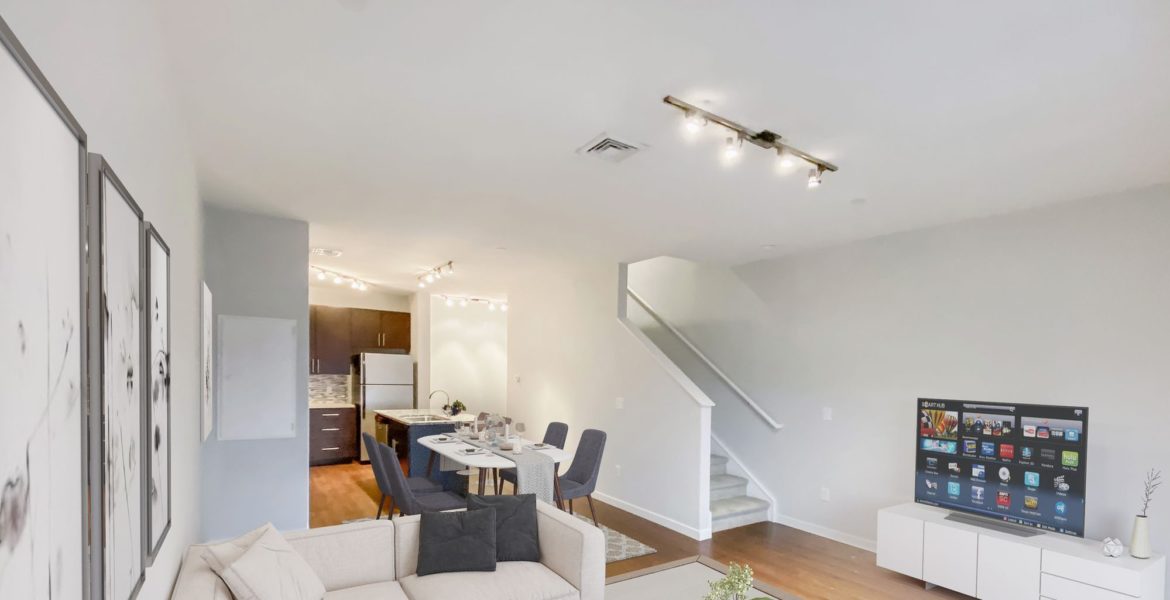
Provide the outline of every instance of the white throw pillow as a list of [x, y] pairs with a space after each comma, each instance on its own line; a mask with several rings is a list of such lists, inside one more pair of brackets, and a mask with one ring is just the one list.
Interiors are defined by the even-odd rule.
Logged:
[[323, 584], [311, 568], [271, 524], [265, 526], [229, 542], [212, 546], [204, 551], [203, 558], [223, 580], [237, 600], [320, 600], [326, 592]]

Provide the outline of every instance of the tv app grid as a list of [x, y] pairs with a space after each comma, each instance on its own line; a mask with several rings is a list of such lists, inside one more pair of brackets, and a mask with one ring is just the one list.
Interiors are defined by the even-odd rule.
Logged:
[[1006, 521], [1072, 535], [1083, 535], [1086, 410], [1078, 408], [1035, 405], [1016, 405], [921, 399], [918, 408], [916, 501], [988, 516]]

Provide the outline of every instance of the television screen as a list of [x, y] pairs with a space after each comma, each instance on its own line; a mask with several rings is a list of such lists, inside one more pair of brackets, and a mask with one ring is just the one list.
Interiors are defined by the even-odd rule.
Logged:
[[1074, 407], [927, 399], [918, 399], [917, 409], [915, 502], [969, 513], [1030, 527], [1080, 537], [1084, 536], [1087, 432], [1088, 408]]

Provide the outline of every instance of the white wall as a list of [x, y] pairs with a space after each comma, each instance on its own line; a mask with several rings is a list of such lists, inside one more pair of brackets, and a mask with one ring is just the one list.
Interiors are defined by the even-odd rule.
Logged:
[[[472, 303], [465, 307], [447, 307], [442, 297], [430, 296], [430, 364], [429, 389], [419, 389], [420, 403], [424, 403], [432, 390], [444, 390], [454, 399], [462, 400], [470, 412], [506, 413], [508, 340], [507, 335], [508, 313], [498, 310], [490, 311], [484, 304]], [[433, 400], [432, 408], [441, 408], [444, 400], [443, 394], [437, 394]]]
[[[233, 537], [271, 521], [280, 530], [308, 529], [309, 468], [308, 411], [308, 263], [308, 224], [300, 221], [247, 213], [210, 206], [205, 210], [205, 276], [213, 297], [214, 316], [229, 315], [291, 319], [297, 322], [297, 357], [301, 357], [295, 379], [295, 404], [298, 417], [294, 438], [258, 440], [219, 440], [215, 429], [203, 447], [202, 497], [203, 512], [202, 537], [207, 540]], [[261, 400], [283, 405], [288, 398], [270, 395]], [[225, 366], [219, 363], [217, 372]]]
[[[781, 381], [771, 400], [784, 415], [786, 427], [779, 437], [744, 436], [737, 451], [767, 458], [769, 469], [758, 470], [781, 497], [786, 516], [866, 540], [874, 539], [876, 509], [913, 499], [913, 403], [918, 396], [1090, 406], [1088, 467], [1087, 536], [1128, 538], [1146, 468], [1170, 468], [1170, 448], [1164, 426], [1170, 416], [1170, 185], [887, 237], [778, 260], [754, 263], [736, 270], [770, 307], [781, 332], [772, 361]], [[1153, 513], [1153, 540], [1162, 550], [1170, 549], [1170, 514]], [[832, 489], [832, 503], [817, 499], [821, 485]], [[821, 407], [832, 407], [835, 420], [822, 421]]]
[[[703, 491], [710, 479], [707, 468], [709, 409], [699, 406], [692, 394], [660, 364], [651, 350], [618, 320], [619, 265], [606, 263], [562, 261], [530, 266], [509, 287], [508, 337], [509, 347], [508, 414], [522, 421], [538, 436], [551, 420], [569, 424], [569, 449], [574, 449], [584, 428], [605, 430], [608, 438], [598, 489], [598, 497], [697, 538], [710, 529], [710, 514]], [[624, 408], [617, 408], [617, 398], [622, 398]]]
[[355, 290], [350, 287], [335, 285], [330, 283], [322, 284], [311, 282], [309, 288], [309, 304], [314, 305], [320, 305], [378, 310], [400, 312], [411, 312], [411, 295], [391, 293], [374, 288], [365, 291]]
[[198, 428], [199, 356], [199, 284], [201, 277], [201, 214], [194, 171], [175, 97], [171, 94], [163, 48], [158, 33], [154, 3], [144, 0], [111, 0], [103, 2], [80, 0], [0, 0], [0, 12], [89, 135], [89, 151], [103, 153], [171, 248], [172, 309], [172, 527], [138, 597], [145, 600], [168, 597], [185, 547], [197, 540], [200, 523], [198, 476], [200, 468]]

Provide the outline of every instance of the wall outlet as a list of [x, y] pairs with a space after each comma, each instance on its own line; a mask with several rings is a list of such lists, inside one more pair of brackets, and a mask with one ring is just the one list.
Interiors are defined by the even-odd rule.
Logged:
[[624, 398], [622, 397], [616, 397], [615, 401], [615, 405], [617, 409], [624, 409]]
[[822, 501], [829, 502], [831, 501], [831, 494], [830, 489], [826, 487], [822, 487], [820, 490], [820, 498]]
[[513, 377], [515, 383], [517, 384], [521, 383], [521, 376], [519, 375], [515, 375], [514, 378]]
[[823, 407], [822, 411], [823, 421], [829, 421], [833, 420], [833, 411], [831, 407]]

